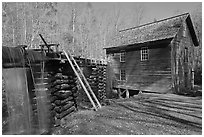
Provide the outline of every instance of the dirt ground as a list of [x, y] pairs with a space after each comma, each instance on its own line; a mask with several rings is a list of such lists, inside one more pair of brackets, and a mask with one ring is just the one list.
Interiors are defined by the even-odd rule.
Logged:
[[202, 97], [187, 97], [171, 94], [157, 94], [143, 93], [136, 96], [132, 97], [128, 99], [120, 99], [110, 100], [110, 105], [104, 106], [97, 111], [89, 110], [80, 110], [74, 113], [67, 117], [62, 126], [57, 128], [53, 134], [57, 134], [90, 135], [154, 135], [152, 134], [161, 135], [171, 135], [173, 134], [178, 135], [195, 134], [202, 135]]

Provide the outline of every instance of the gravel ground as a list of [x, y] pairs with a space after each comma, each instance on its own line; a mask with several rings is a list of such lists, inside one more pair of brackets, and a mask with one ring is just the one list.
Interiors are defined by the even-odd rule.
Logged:
[[124, 99], [110, 100], [110, 105], [101, 107], [98, 111], [88, 110], [80, 110], [67, 117], [62, 126], [57, 128], [56, 129], [53, 134], [58, 134], [91, 135], [155, 135], [186, 135], [190, 134], [197, 135], [202, 135], [202, 101], [201, 97], [187, 97], [171, 94], [153, 94], [143, 93], [128, 99]]

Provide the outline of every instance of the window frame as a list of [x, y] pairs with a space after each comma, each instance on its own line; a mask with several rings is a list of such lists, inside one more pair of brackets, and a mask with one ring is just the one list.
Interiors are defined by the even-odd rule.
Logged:
[[120, 54], [120, 62], [126, 62], [126, 52], [124, 51], [123, 50]]
[[[126, 73], [125, 69], [120, 69], [120, 81], [126, 81]], [[123, 75], [124, 77], [121, 76]], [[123, 70], [123, 73], [122, 72]], [[124, 78], [124, 79], [123, 80], [123, 78]]]
[[141, 61], [145, 61], [149, 60], [149, 48], [147, 47], [141, 47], [140, 51], [141, 57], [140, 61], [141, 59]]

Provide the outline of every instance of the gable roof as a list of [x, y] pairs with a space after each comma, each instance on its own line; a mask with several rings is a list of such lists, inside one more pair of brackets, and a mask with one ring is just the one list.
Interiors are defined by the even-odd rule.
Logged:
[[[196, 46], [198, 45], [198, 41], [192, 22], [190, 18], [190, 14], [188, 13], [184, 13], [186, 14], [183, 14], [175, 16], [161, 20], [154, 22], [127, 29], [119, 31], [119, 32], [115, 37], [111, 44], [110, 42], [111, 47], [110, 48], [121, 46], [135, 45], [159, 40], [163, 40], [173, 38], [175, 37], [183, 22], [186, 21], [190, 31], [194, 45]], [[107, 49], [109, 48], [104, 48]]]

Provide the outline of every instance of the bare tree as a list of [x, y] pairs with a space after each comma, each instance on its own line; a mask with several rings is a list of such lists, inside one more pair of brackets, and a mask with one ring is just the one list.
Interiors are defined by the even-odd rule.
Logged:
[[[120, 4], [118, 3], [113, 4], [113, 6], [110, 11], [104, 11], [106, 10], [99, 11], [94, 7], [94, 3], [68, 3], [34, 2], [32, 3], [3, 3], [2, 14], [3, 12], [3, 22], [2, 26], [3, 36], [3, 42], [7, 45], [27, 44], [30, 47], [37, 47], [42, 42], [37, 34], [41, 33], [49, 43], [50, 42], [60, 43], [62, 48], [67, 50], [74, 51], [72, 53], [86, 57], [101, 58], [105, 58], [105, 53], [103, 48], [107, 46], [113, 39], [120, 29], [130, 27], [136, 26], [142, 20], [144, 11], [141, 5], [133, 9], [131, 14], [125, 15], [121, 10]], [[126, 18], [132, 19], [132, 24], [127, 24]], [[7, 44], [9, 40], [11, 44]]]
[[197, 67], [201, 67], [202, 65], [202, 5], [200, 4], [198, 4], [196, 9], [191, 13], [192, 17], [192, 18], [196, 32], [197, 35], [199, 40], [199, 45], [195, 50], [195, 59], [196, 57], [195, 62], [196, 62], [195, 65]]
[[141, 24], [141, 22], [144, 17], [145, 9], [144, 5], [140, 4], [136, 4], [138, 3], [134, 4], [133, 3], [134, 7], [132, 13], [132, 24], [133, 26], [137, 26]]

